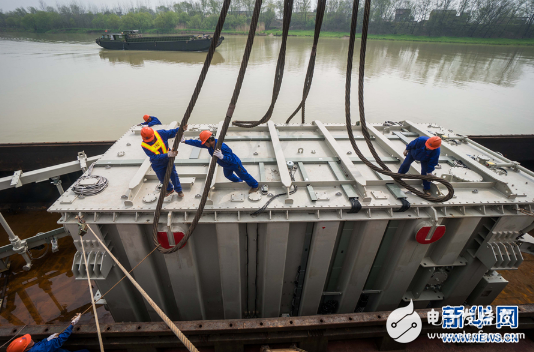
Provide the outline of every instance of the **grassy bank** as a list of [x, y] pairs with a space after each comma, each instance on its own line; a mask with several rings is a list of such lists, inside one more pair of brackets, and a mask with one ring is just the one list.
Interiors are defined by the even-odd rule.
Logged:
[[[392, 34], [388, 35], [369, 35], [369, 40], [382, 40], [401, 41], [424, 42], [447, 43], [475, 44], [490, 45], [519, 45], [534, 46], [534, 38], [526, 39], [489, 38], [456, 37], [435, 37], [406, 35], [397, 35]], [[315, 31], [311, 30], [290, 30], [288, 35], [303, 37], [313, 37]], [[321, 37], [342, 38], [349, 37], [350, 33], [346, 32], [325, 32], [321, 32]], [[283, 35], [281, 30], [270, 30], [263, 33], [279, 36]], [[358, 32], [357, 37], [358, 38], [362, 35]]]

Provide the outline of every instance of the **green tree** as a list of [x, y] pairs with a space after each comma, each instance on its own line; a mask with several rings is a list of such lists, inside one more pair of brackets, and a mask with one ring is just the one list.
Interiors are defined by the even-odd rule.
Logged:
[[106, 27], [109, 28], [114, 29], [118, 29], [120, 26], [120, 17], [116, 14], [106, 14]]
[[161, 12], [156, 16], [155, 23], [156, 28], [167, 29], [171, 29], [175, 28], [178, 23], [179, 17], [175, 12], [171, 11], [166, 11], [168, 12]]
[[178, 14], [178, 23], [181, 24], [185, 24], [189, 21], [190, 17], [186, 12], [183, 12]]
[[214, 30], [216, 27], [218, 20], [219, 16], [218, 15], [212, 14], [204, 19], [202, 23], [202, 28], [205, 29], [209, 29]]
[[201, 29], [202, 27], [202, 17], [198, 14], [191, 17], [190, 18], [187, 23], [187, 27], [193, 29]]
[[141, 30], [151, 28], [153, 27], [153, 19], [151, 14], [147, 12], [140, 12], [136, 13], [131, 12], [121, 17], [120, 28], [124, 30], [128, 29], [129, 30], [137, 29]]

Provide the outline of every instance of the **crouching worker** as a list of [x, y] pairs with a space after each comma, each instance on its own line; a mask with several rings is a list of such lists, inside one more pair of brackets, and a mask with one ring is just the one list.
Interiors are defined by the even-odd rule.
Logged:
[[143, 118], [145, 122], [141, 123], [140, 125], [144, 126], [151, 127], [155, 125], [162, 125], [162, 124], [159, 119], [154, 116], [144, 115]]
[[208, 149], [209, 154], [213, 156], [214, 155], [218, 158], [217, 163], [223, 168], [224, 176], [232, 182], [245, 182], [252, 188], [248, 191], [251, 193], [258, 191], [258, 183], [246, 170], [239, 159], [225, 143], [222, 143], [221, 150], [214, 150], [218, 140], [213, 137], [212, 132], [205, 130], [200, 133], [200, 140], [194, 140], [192, 139], [188, 140], [182, 139], [182, 142], [196, 147]]
[[[177, 151], [169, 150], [168, 139], [175, 137], [179, 129], [179, 128], [168, 130], [159, 130], [155, 131], [149, 127], [142, 127], [141, 134], [143, 141], [141, 144], [145, 152], [149, 157], [151, 162], [152, 168], [156, 174], [160, 182], [163, 184], [167, 168], [169, 157], [174, 157], [177, 155]], [[177, 192], [179, 197], [184, 197], [178, 175], [174, 165], [173, 166], [165, 197], [169, 196], [175, 191]]]
[[[409, 170], [410, 166], [414, 160], [420, 161], [421, 165], [421, 175], [426, 175], [432, 173], [438, 163], [439, 159], [441, 142], [441, 138], [436, 136], [430, 137], [422, 136], [414, 140], [408, 144], [404, 153], [405, 159], [397, 173], [404, 174]], [[430, 188], [431, 183], [429, 181], [423, 180], [423, 184], [424, 194], [431, 195]]]
[[[73, 326], [77, 324], [82, 314], [78, 313], [73, 319], [70, 326], [65, 331], [60, 334], [55, 333], [46, 339], [36, 343], [33, 341], [30, 334], [24, 335], [14, 340], [7, 348], [7, 352], [26, 352], [24, 351], [33, 352], [69, 352], [66, 350], [61, 348], [64, 342], [68, 339], [72, 332]], [[86, 348], [75, 352], [89, 352]]]

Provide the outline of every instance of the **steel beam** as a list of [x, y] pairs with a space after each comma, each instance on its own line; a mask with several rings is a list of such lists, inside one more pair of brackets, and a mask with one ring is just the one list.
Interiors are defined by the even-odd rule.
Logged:
[[284, 276], [290, 224], [288, 223], [273, 222], [265, 225], [259, 225], [259, 236], [258, 240], [259, 246], [259, 284], [260, 316], [268, 318], [280, 316], [280, 311], [282, 295], [282, 290], [284, 283]]
[[268, 126], [271, 138], [272, 145], [277, 163], [282, 184], [287, 188], [291, 187], [291, 182], [292, 182], [287, 165], [282, 146], [281, 146], [277, 131], [275, 126], [272, 121], [268, 121]]
[[340, 222], [318, 222], [314, 227], [311, 246], [309, 255], [299, 313], [300, 316], [312, 315], [317, 314], [323, 291], [328, 273], [332, 255], [339, 229]]
[[361, 197], [364, 202], [367, 202], [371, 200], [370, 196], [368, 195], [365, 187], [366, 185], [366, 180], [356, 168], [353, 163], [347, 155], [342, 152], [340, 147], [327, 129], [321, 121], [315, 120], [314, 123], [318, 128], [321, 133], [325, 136], [325, 140], [331, 150], [339, 159], [343, 167], [356, 183], [356, 188]]
[[[112, 159], [108, 160], [100, 160], [94, 165], [98, 167], [107, 166], [139, 166], [143, 163], [145, 159], [129, 159], [121, 160]], [[314, 164], [326, 164], [330, 162], [339, 162], [339, 158], [335, 157], [295, 157], [291, 159], [295, 163], [301, 162], [305, 164], [309, 163]], [[208, 166], [211, 159], [175, 159], [175, 166]], [[277, 158], [243, 158], [241, 160], [243, 164], [277, 164]], [[402, 160], [392, 157], [384, 157], [380, 159], [385, 163], [398, 163]], [[354, 164], [360, 165], [364, 163], [357, 157], [349, 157], [349, 160]], [[440, 158], [440, 162], [446, 162], [449, 158]], [[375, 158], [367, 158], [369, 161], [374, 162]]]
[[[39, 246], [46, 243], [50, 243], [50, 239], [55, 236], [56, 240], [69, 235], [63, 228], [57, 228], [59, 229], [52, 230], [44, 233], [40, 233], [32, 237], [25, 239], [25, 241], [29, 249]], [[18, 253], [13, 250], [13, 245], [9, 244], [0, 248], [0, 259], [13, 255]]]
[[243, 305], [241, 293], [241, 260], [240, 256], [241, 252], [240, 247], [239, 224], [216, 224], [217, 241], [219, 257], [219, 268], [221, 280], [221, 286], [224, 314], [224, 319], [239, 319], [243, 317], [242, 308]]
[[[19, 181], [22, 185], [30, 183], [46, 181], [51, 178], [79, 171], [83, 171], [78, 160], [71, 162], [53, 166], [36, 170], [25, 172], [21, 174]], [[0, 190], [11, 188], [15, 188], [17, 184], [11, 185], [14, 176], [7, 176], [9, 177], [0, 178]], [[87, 158], [87, 165], [89, 166], [103, 156], [101, 155]]]
[[355, 226], [352, 233], [336, 290], [342, 292], [338, 312], [341, 313], [349, 313], [354, 312], [381, 242], [388, 223], [387, 219], [380, 221], [354, 222]]

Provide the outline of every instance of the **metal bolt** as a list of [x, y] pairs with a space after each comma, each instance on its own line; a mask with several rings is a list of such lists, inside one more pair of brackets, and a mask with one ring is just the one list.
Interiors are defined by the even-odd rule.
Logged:
[[347, 154], [350, 155], [352, 154], [352, 151], [348, 151]]
[[477, 191], [479, 190], [475, 189], [471, 192], [474, 193], [475, 193], [475, 194], [479, 192]]
[[341, 192], [337, 192], [336, 195], [336, 196], [340, 196], [343, 194]]
[[311, 153], [314, 154], [317, 152], [314, 150], [312, 150]]
[[111, 167], [111, 165], [107, 165], [106, 164], [105, 169], [110, 169]]
[[253, 155], [258, 155], [258, 152], [254, 152]]
[[196, 198], [201, 198], [201, 195], [200, 194], [196, 194], [195, 197]]
[[125, 145], [130, 146], [131, 146], [131, 143], [128, 143]]

